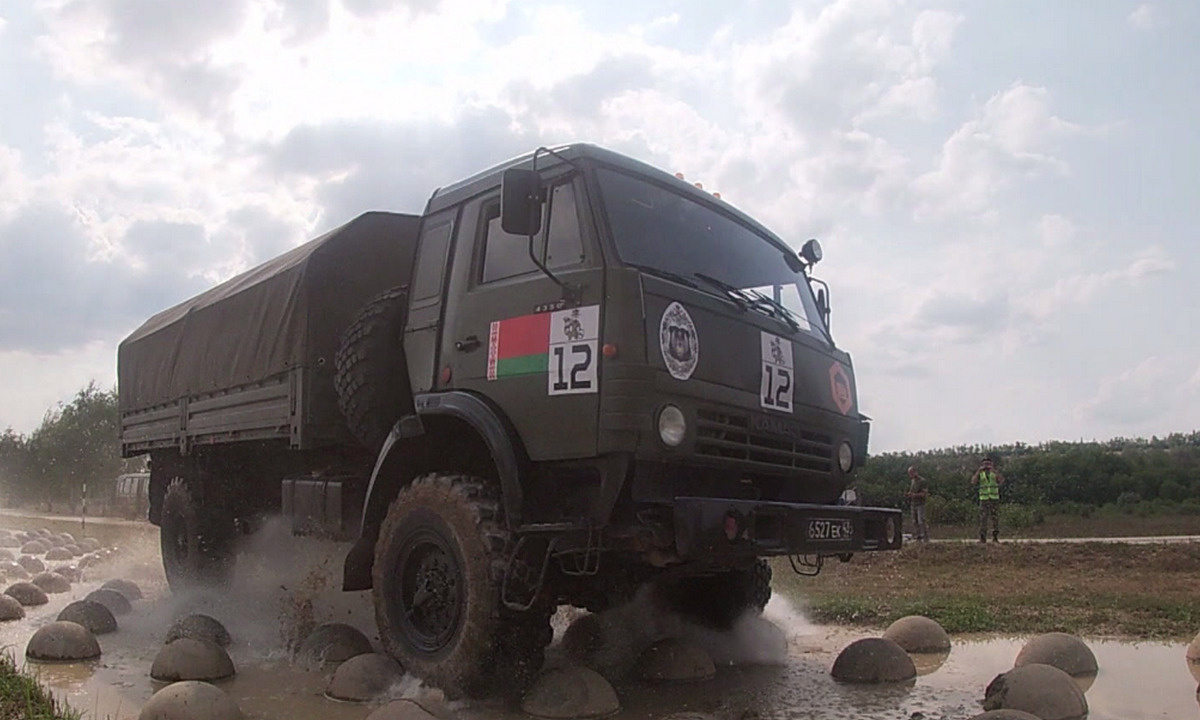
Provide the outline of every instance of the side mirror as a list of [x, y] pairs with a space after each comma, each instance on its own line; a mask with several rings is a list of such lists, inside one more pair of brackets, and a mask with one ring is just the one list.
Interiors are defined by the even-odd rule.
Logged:
[[830, 310], [827, 292], [824, 288], [818, 289], [816, 300], [817, 308], [821, 316], [827, 327], [828, 327], [830, 315]]
[[541, 231], [541, 213], [542, 189], [539, 175], [531, 170], [513, 168], [504, 171], [502, 176], [501, 197], [501, 227], [506, 233], [524, 236], [533, 236]]
[[800, 251], [800, 256], [811, 266], [819, 262], [823, 256], [823, 250], [818, 240], [814, 239], [810, 239], [805, 242]]

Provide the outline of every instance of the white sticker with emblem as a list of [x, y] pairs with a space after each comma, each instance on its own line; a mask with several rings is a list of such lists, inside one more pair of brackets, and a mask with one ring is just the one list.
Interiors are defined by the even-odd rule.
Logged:
[[794, 376], [793, 355], [793, 348], [790, 340], [765, 332], [761, 332], [761, 344], [762, 372], [760, 392], [760, 405], [767, 409], [789, 413], [793, 413], [793, 380]]
[[599, 305], [552, 312], [550, 321], [548, 394], [554, 395], [598, 393], [598, 378], [597, 374], [599, 327]]

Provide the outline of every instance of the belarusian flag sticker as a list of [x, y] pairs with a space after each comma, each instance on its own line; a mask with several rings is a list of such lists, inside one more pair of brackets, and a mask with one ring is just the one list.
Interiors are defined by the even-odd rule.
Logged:
[[598, 377], [599, 305], [529, 315], [492, 322], [490, 328], [487, 373], [488, 380], [548, 372], [548, 393], [552, 395], [594, 393], [598, 391]]

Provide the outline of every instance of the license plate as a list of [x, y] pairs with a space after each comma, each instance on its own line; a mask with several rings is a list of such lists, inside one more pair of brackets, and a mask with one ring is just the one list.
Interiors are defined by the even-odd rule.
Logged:
[[852, 540], [853, 536], [853, 526], [850, 519], [817, 519], [808, 520], [807, 536], [809, 540], [830, 541]]

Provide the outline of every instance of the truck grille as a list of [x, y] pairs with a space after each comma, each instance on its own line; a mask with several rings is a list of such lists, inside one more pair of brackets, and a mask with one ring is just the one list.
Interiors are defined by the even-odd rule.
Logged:
[[832, 438], [825, 434], [798, 430], [797, 437], [787, 438], [757, 433], [751, 427], [749, 416], [741, 414], [701, 409], [697, 413], [698, 424], [695, 451], [698, 455], [779, 468], [790, 468], [825, 473], [832, 472]]

